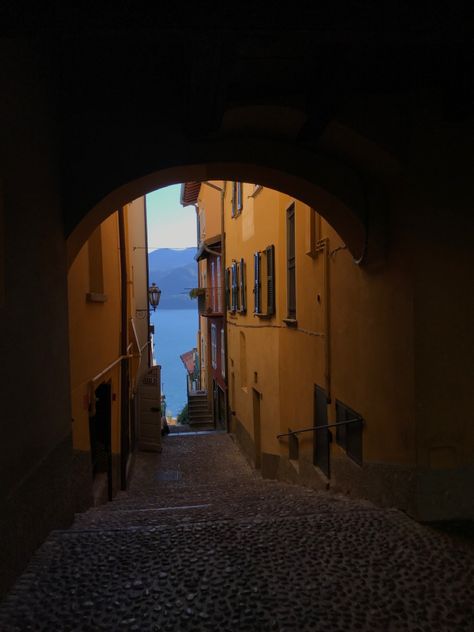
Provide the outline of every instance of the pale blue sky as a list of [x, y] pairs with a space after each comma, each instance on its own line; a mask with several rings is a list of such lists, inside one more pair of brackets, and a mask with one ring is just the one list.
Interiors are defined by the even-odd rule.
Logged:
[[180, 203], [180, 193], [181, 185], [177, 184], [160, 189], [151, 193], [146, 196], [149, 251], [159, 248], [183, 248], [196, 245], [196, 214], [193, 206], [183, 207]]

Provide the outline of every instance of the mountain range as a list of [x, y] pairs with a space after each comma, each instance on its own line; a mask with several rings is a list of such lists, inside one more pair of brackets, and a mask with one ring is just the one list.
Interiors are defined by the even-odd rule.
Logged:
[[161, 290], [161, 296], [159, 309], [197, 309], [197, 301], [189, 298], [189, 290], [198, 286], [197, 269], [197, 263], [194, 257], [196, 253], [196, 246], [182, 249], [160, 248], [149, 253], [148, 258], [150, 284], [154, 282]]

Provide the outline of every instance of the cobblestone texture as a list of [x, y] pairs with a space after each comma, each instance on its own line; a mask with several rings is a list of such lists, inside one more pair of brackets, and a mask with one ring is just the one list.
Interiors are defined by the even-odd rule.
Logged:
[[361, 630], [398, 632], [474, 631], [474, 550], [411, 521], [400, 512], [275, 481], [265, 481], [250, 469], [228, 435], [212, 434], [165, 437], [162, 455], [140, 454], [131, 487], [112, 502], [78, 515], [72, 529], [52, 533], [0, 609], [0, 630], [7, 632], [23, 630], [125, 630], [286, 631], [314, 630], [323, 632]]

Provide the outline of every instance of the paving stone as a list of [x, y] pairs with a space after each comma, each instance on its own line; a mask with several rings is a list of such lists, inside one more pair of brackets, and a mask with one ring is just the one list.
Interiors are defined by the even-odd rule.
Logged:
[[[471, 548], [416, 523], [398, 511], [377, 508], [371, 504], [262, 478], [249, 467], [227, 434], [166, 436], [162, 454], [138, 454], [130, 491], [120, 493], [114, 501], [78, 515], [72, 529], [53, 532], [35, 556], [26, 572], [0, 607], [0, 630], [7, 632], [27, 630], [107, 630], [300, 631], [453, 631], [474, 629], [474, 553]], [[179, 477], [160, 476], [160, 472], [179, 472]]]

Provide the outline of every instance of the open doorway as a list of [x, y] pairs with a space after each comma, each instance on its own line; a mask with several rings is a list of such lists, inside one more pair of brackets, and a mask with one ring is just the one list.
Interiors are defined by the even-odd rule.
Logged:
[[112, 500], [112, 466], [111, 443], [111, 383], [102, 383], [95, 391], [95, 414], [89, 417], [89, 423], [92, 469], [94, 504], [99, 504], [108, 500]]

